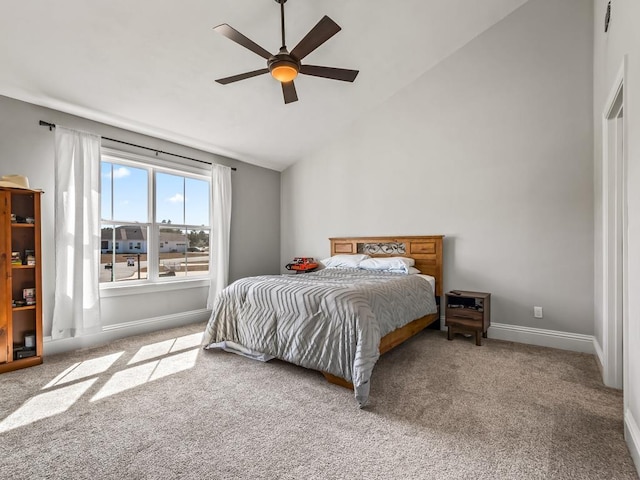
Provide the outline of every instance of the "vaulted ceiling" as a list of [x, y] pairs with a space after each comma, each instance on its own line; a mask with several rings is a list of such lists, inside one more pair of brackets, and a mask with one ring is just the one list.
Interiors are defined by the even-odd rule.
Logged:
[[287, 46], [291, 49], [326, 14], [343, 29], [305, 59], [304, 63], [354, 69], [361, 71], [354, 84], [303, 75], [295, 80], [299, 101], [284, 105], [280, 84], [267, 74], [224, 86], [213, 80], [266, 67], [264, 59], [213, 31], [212, 27], [225, 22], [274, 54], [280, 47], [280, 7], [276, 0], [112, 0], [101, 2], [81, 0], [12, 0], [5, 2], [0, 20], [0, 94], [281, 171], [316, 149], [437, 64], [528, 0], [288, 0], [285, 5]]

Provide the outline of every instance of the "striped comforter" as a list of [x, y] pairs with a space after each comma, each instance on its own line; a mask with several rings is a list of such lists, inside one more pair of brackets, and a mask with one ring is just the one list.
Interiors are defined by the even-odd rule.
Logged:
[[379, 355], [378, 347], [381, 337], [411, 321], [437, 311], [432, 286], [420, 276], [349, 269], [325, 269], [320, 271], [299, 275], [258, 276], [241, 279], [230, 285], [218, 295], [205, 334], [205, 344], [211, 348], [224, 341], [234, 342], [254, 352], [266, 354], [297, 365], [333, 374], [353, 383], [357, 402], [363, 407], [368, 401], [371, 374]]

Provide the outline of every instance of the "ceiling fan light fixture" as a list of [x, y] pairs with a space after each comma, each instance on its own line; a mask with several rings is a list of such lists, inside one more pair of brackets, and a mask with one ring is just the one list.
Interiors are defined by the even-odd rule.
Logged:
[[298, 69], [293, 65], [288, 64], [283, 62], [282, 64], [278, 64], [272, 67], [270, 72], [273, 77], [280, 82], [285, 83], [293, 81], [298, 75]]

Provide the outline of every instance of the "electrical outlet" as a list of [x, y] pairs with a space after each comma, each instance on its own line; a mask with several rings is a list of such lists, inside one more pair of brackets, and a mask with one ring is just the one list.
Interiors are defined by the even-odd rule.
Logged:
[[542, 307], [538, 306], [534, 306], [534, 318], [543, 318], [543, 311]]

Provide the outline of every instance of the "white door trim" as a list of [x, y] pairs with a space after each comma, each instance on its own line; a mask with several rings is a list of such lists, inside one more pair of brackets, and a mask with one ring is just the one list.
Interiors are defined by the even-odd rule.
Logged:
[[626, 349], [623, 345], [626, 329], [624, 316], [628, 296], [626, 290], [626, 207], [626, 154], [627, 133], [624, 119], [625, 105], [625, 91], [626, 61], [625, 57], [606, 102], [602, 120], [602, 176], [603, 248], [602, 252], [603, 272], [602, 294], [603, 344], [603, 380], [606, 385], [615, 388], [622, 388], [626, 382], [623, 376], [626, 371]]

